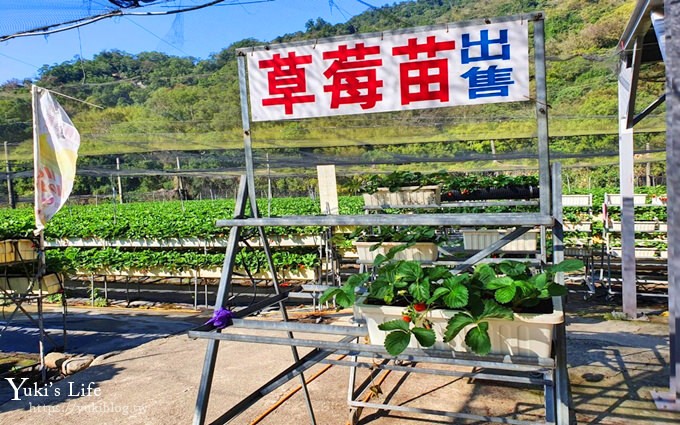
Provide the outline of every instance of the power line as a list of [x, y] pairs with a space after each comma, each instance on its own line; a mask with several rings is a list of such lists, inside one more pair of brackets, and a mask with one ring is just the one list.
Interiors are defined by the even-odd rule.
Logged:
[[[138, 9], [144, 7], [149, 7], [140, 5], [138, 1], [130, 2], [117, 1], [119, 2], [113, 3], [124, 9], [107, 10], [105, 8], [97, 14], [77, 18], [50, 24], [26, 30], [0, 36], [0, 42], [20, 37], [51, 34], [78, 28], [105, 19], [118, 16], [158, 16], [169, 15], [194, 11], [226, 2], [230, 5], [238, 5], [259, 3], [272, 2], [276, 0], [212, 0], [198, 5], [183, 7], [180, 6], [175, 9], [166, 11], [140, 12], [129, 12], [124, 10], [125, 7]], [[151, 0], [146, 2], [150, 5], [157, 5], [158, 1]], [[164, 0], [165, 3], [175, 0]], [[122, 5], [132, 4], [129, 6], [121, 6]]]

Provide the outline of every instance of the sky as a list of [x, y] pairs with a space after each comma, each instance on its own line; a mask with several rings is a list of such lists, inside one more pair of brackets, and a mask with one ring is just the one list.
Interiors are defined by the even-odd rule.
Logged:
[[332, 24], [344, 22], [374, 6], [378, 7], [385, 4], [384, 0], [275, 0], [270, 2], [235, 5], [213, 6], [199, 10], [167, 16], [119, 17], [105, 19], [82, 27], [54, 34], [15, 38], [0, 43], [0, 84], [13, 79], [36, 78], [38, 69], [44, 65], [55, 65], [81, 57], [88, 59], [103, 51], [115, 49], [135, 54], [145, 51], [158, 51], [177, 56], [191, 56], [204, 59], [237, 41], [247, 38], [253, 38], [267, 42], [278, 36], [304, 30], [307, 20], [321, 18]]

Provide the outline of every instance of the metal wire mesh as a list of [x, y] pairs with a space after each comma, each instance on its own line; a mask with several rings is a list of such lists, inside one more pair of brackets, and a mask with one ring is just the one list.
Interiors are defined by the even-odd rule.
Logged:
[[0, 14], [0, 41], [20, 35], [42, 34], [85, 24], [103, 18], [128, 14], [134, 14], [133, 10], [140, 9], [145, 13], [175, 13], [187, 10], [191, 10], [219, 3], [223, 1], [195, 0], [4, 0], [2, 6], [2, 14]]
[[8, 36], [14, 34], [27, 32], [38, 29], [56, 26], [68, 22], [73, 22], [108, 13], [121, 8], [117, 5], [106, 0], [9, 0], [2, 3], [3, 12], [0, 16], [0, 36]]

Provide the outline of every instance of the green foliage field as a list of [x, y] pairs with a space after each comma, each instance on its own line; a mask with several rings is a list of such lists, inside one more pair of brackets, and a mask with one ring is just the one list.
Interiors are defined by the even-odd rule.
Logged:
[[[89, 60], [73, 60], [41, 68], [37, 81], [10, 81], [0, 85], [0, 137], [10, 143], [10, 157], [18, 171], [32, 169], [30, 82], [103, 107], [101, 110], [64, 98], [59, 98], [82, 135], [79, 168], [114, 169], [114, 159], [120, 156], [125, 169], [172, 170], [178, 151], [191, 151], [197, 159], [183, 160], [183, 169], [240, 169], [242, 162], [225, 162], [224, 157], [242, 156], [242, 129], [235, 49], [265, 44], [259, 40], [245, 37], [206, 59], [173, 56], [156, 52], [133, 54], [115, 50], [101, 52]], [[615, 185], [617, 157], [617, 43], [635, 3], [628, 0], [492, 0], [483, 2], [466, 0], [414, 0], [375, 8], [336, 25], [312, 17], [300, 31], [276, 37], [272, 43], [314, 39], [540, 11], [545, 12], [549, 125], [553, 157], [560, 160], [574, 185]], [[530, 102], [309, 119], [297, 121], [252, 123], [253, 148], [270, 153], [279, 175], [297, 175], [274, 182], [275, 192], [288, 196], [302, 196], [315, 179], [315, 169], [284, 165], [289, 158], [304, 159], [304, 155], [327, 156], [329, 160], [350, 159], [357, 164], [345, 166], [339, 174], [342, 192], [354, 195], [352, 175], [365, 172], [367, 162], [374, 173], [413, 168], [413, 164], [398, 165], [402, 156], [415, 158], [423, 170], [458, 172], [536, 169], [535, 148], [535, 103]], [[665, 148], [663, 106], [636, 126], [636, 150]], [[644, 65], [638, 96], [638, 110], [655, 100], [664, 90], [663, 64]], [[146, 192], [177, 187], [171, 179], [156, 176], [129, 177], [124, 180], [124, 192]], [[111, 177], [78, 175], [73, 194], [111, 194]], [[665, 152], [654, 152], [636, 158], [656, 163], [653, 174], [663, 177]], [[17, 178], [14, 188], [20, 196], [31, 197], [31, 178]], [[202, 177], [183, 182], [194, 196], [200, 193], [207, 180]], [[234, 186], [228, 179], [209, 181], [219, 193], [229, 192]], [[418, 159], [429, 156], [448, 160], [434, 163]], [[266, 181], [258, 179], [258, 188], [266, 187]], [[577, 169], [589, 166], [588, 176]], [[501, 159], [489, 158], [494, 151]]]
[[[60, 99], [82, 134], [81, 155], [116, 154], [139, 151], [240, 148], [242, 141], [235, 52], [237, 48], [263, 44], [257, 40], [245, 38], [204, 60], [176, 57], [156, 52], [146, 52], [135, 55], [116, 50], [100, 52], [91, 60], [74, 60], [41, 68], [36, 84], [105, 107], [102, 111], [64, 98]], [[591, 1], [497, 0], [487, 2], [419, 0], [372, 9], [342, 24], [332, 25], [320, 19], [311, 19], [304, 30], [279, 36], [274, 43], [350, 34], [371, 32], [544, 10], [546, 18], [549, 99], [552, 119], [551, 131], [554, 135], [611, 134], [616, 132], [616, 44], [633, 6], [633, 2], [622, 0]], [[533, 108], [530, 102], [522, 105], [451, 108], [446, 110], [333, 118], [295, 122], [257, 124], [253, 126], [255, 147], [323, 147], [356, 143], [389, 144], [408, 142], [525, 138], [534, 136]], [[30, 87], [28, 82], [10, 81], [0, 86], [0, 137], [14, 144], [11, 154], [13, 159], [27, 159], [31, 152]], [[644, 79], [639, 103], [645, 104], [655, 98], [663, 87], [663, 82]], [[653, 119], [644, 124], [649, 131], [663, 129], [663, 119]]]
[[[233, 217], [235, 200], [197, 201], [144, 202], [116, 205], [108, 204], [96, 205], [68, 205], [56, 214], [47, 224], [44, 237], [48, 240], [71, 238], [127, 239], [212, 238], [223, 238], [228, 235], [229, 229], [216, 227], [216, 221]], [[35, 225], [33, 208], [0, 209], [0, 239], [32, 236]], [[319, 203], [309, 198], [279, 198], [271, 200], [271, 216], [310, 215], [321, 215]], [[266, 227], [268, 235], [286, 235], [297, 234], [302, 235], [319, 234], [322, 228], [309, 226], [302, 227], [289, 226], [285, 227]], [[363, 200], [359, 197], [339, 197], [340, 214], [349, 215], [361, 214], [363, 210]], [[258, 210], [266, 216], [268, 212], [266, 200], [258, 200]]]

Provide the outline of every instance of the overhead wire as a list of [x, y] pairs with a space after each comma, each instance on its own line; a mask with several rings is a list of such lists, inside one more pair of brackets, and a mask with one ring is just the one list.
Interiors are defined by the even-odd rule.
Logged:
[[242, 1], [236, 0], [212, 0], [205, 3], [193, 6], [188, 6], [166, 11], [142, 12], [129, 12], [122, 9], [111, 10], [94, 16], [89, 16], [85, 18], [78, 18], [58, 23], [45, 25], [44, 26], [10, 34], [0, 36], [0, 42], [9, 40], [14, 38], [41, 35], [47, 35], [65, 31], [81, 27], [105, 19], [120, 16], [158, 16], [178, 14], [197, 10], [216, 5], [224, 2], [229, 1], [229, 5], [235, 5], [250, 4], [272, 2], [276, 0], [246, 0]]

